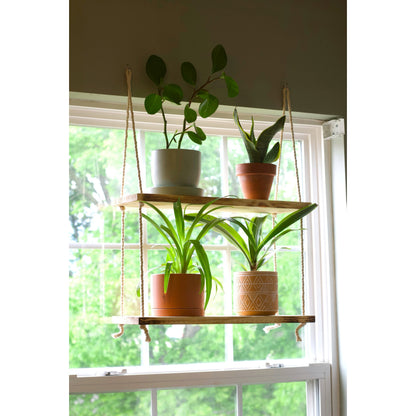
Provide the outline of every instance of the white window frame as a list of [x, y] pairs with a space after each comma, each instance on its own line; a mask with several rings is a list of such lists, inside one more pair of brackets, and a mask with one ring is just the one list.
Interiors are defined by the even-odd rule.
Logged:
[[[70, 394], [134, 391], [143, 389], [152, 391], [152, 416], [157, 416], [155, 401], [157, 390], [161, 388], [232, 385], [236, 385], [236, 416], [242, 416], [241, 385], [246, 384], [307, 381], [307, 416], [339, 414], [337, 335], [335, 320], [335, 298], [333, 234], [331, 180], [331, 161], [333, 156], [324, 141], [323, 120], [295, 115], [293, 121], [296, 139], [304, 141], [304, 169], [309, 172], [306, 193], [302, 197], [303, 201], [319, 202], [318, 214], [310, 216], [313, 233], [307, 233], [308, 243], [311, 248], [320, 247], [305, 259], [310, 278], [305, 281], [307, 294], [312, 292], [314, 296], [306, 296], [306, 312], [315, 314], [316, 322], [305, 326], [304, 336], [311, 347], [306, 357], [298, 362], [291, 360], [283, 360], [276, 363], [255, 362], [219, 364], [218, 369], [211, 363], [207, 369], [200, 365], [198, 371], [189, 372], [190, 366], [168, 366], [128, 368], [125, 374], [113, 376], [105, 375], [107, 369], [70, 369], [69, 390]], [[125, 129], [126, 98], [79, 93], [70, 93], [70, 125]], [[207, 134], [236, 137], [231, 107], [221, 106], [213, 116], [198, 123]], [[133, 98], [136, 130], [160, 131], [161, 116], [149, 115], [144, 111], [143, 99]], [[249, 116], [254, 115], [256, 122], [255, 127], [260, 132], [282, 114], [277, 111], [239, 108], [239, 114], [243, 125], [249, 126]], [[170, 127], [180, 126], [182, 109], [172, 105], [167, 110]], [[148, 344], [144, 343], [142, 361], [146, 366]], [[144, 142], [144, 136], [139, 133], [139, 148]], [[290, 128], [285, 126], [285, 136], [290, 137]], [[124, 368], [110, 368], [116, 372]]]

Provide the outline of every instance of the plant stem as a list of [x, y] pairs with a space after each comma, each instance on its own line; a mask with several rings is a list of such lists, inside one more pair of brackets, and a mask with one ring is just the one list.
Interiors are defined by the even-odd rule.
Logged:
[[[206, 86], [211, 83], [215, 81], [220, 79], [220, 76], [211, 79], [210, 76], [209, 76], [206, 82], [197, 89], [194, 89], [194, 90], [190, 98], [188, 103], [189, 107], [190, 107], [197, 94]], [[186, 129], [187, 131], [186, 124], [186, 120], [184, 117], [183, 125], [180, 137], [178, 143], [178, 149], [182, 148], [181, 147], [181, 145]]]
[[161, 111], [164, 122], [164, 133], [166, 144], [166, 149], [169, 149], [169, 142], [167, 132], [167, 122], [164, 110], [162, 105], [161, 107]]

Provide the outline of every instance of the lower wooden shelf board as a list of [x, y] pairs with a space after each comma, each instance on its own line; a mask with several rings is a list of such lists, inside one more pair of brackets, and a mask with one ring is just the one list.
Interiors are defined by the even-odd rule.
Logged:
[[187, 324], [191, 325], [212, 324], [255, 324], [264, 323], [268, 324], [279, 323], [311, 323], [315, 322], [315, 315], [270, 315], [268, 316], [206, 316], [200, 317], [196, 316], [184, 317], [186, 316], [164, 317], [157, 317], [123, 316], [113, 316], [111, 321], [115, 324], [136, 325], [164, 325]]

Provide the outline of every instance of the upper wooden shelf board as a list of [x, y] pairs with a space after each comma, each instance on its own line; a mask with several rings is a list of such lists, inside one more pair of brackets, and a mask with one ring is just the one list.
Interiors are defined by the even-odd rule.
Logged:
[[259, 324], [263, 323], [267, 324], [282, 323], [311, 323], [315, 322], [315, 315], [270, 315], [268, 316], [205, 316], [201, 317], [195, 316], [184, 317], [186, 316], [170, 317], [150, 317], [128, 316], [113, 316], [111, 321], [115, 324], [140, 325], [163, 325], [186, 324], [192, 325], [209, 324]]
[[308, 206], [310, 202], [279, 201], [273, 200], [258, 200], [234, 198], [230, 197], [226, 198], [205, 197], [201, 196], [175, 195], [144, 193], [142, 194], [132, 194], [116, 200], [113, 205], [118, 206], [124, 206], [126, 209], [131, 208], [138, 208], [141, 201], [146, 201], [151, 203], [162, 209], [171, 209], [173, 203], [180, 199], [182, 204], [188, 204], [192, 205], [192, 209], [197, 210], [205, 204], [217, 199], [211, 206], [222, 206], [226, 207], [217, 211], [232, 212], [240, 212], [267, 213], [277, 213], [292, 212], [298, 209]]

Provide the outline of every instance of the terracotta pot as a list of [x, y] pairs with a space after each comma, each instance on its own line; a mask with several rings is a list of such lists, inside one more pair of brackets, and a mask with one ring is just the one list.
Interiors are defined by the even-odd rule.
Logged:
[[151, 283], [152, 285], [151, 291], [152, 295], [152, 316], [204, 316], [204, 290], [200, 294], [201, 282], [201, 274], [171, 274], [170, 277], [167, 292], [164, 294], [164, 274], [153, 274]]
[[249, 271], [247, 272], [235, 272], [234, 277], [235, 303], [235, 311], [238, 315], [243, 316], [270, 315], [275, 315], [278, 311], [278, 281], [277, 272], [263, 271]]
[[244, 197], [247, 199], [269, 199], [270, 193], [274, 178], [276, 175], [276, 165], [269, 163], [244, 163], [236, 165], [236, 173], [240, 183]]
[[201, 172], [201, 154], [199, 151], [190, 149], [158, 149], [151, 152], [151, 174], [154, 187], [149, 190], [152, 193], [167, 194], [190, 195], [203, 195], [203, 190], [198, 188]]

